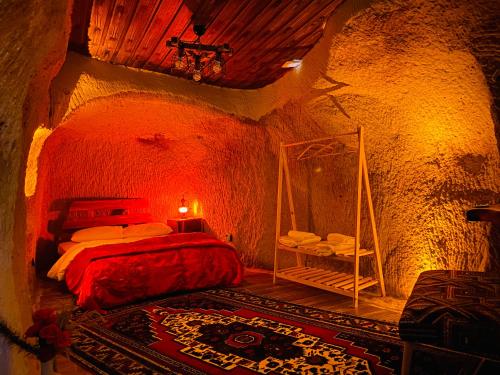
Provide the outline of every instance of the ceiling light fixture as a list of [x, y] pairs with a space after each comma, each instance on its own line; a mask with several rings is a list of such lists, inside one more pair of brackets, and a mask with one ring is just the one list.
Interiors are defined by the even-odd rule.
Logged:
[[284, 64], [283, 62], [282, 68], [296, 68], [301, 66], [302, 62], [302, 60], [300, 59], [294, 59], [287, 61]]
[[211, 74], [223, 74], [225, 70], [225, 62], [223, 56], [232, 54], [232, 50], [228, 44], [216, 45], [210, 45], [202, 44], [200, 40], [206, 30], [205, 25], [199, 24], [195, 24], [193, 27], [194, 32], [197, 36], [197, 40], [188, 42], [180, 40], [180, 37], [173, 37], [165, 43], [168, 48], [176, 48], [176, 52], [174, 56], [173, 69], [179, 71], [183, 72], [187, 75], [191, 75], [192, 79], [197, 82]]

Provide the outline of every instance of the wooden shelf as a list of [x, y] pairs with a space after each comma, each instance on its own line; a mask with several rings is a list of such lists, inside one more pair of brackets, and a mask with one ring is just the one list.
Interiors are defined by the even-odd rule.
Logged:
[[[274, 280], [281, 278], [352, 297], [354, 306], [358, 308], [358, 295], [360, 290], [375, 285], [379, 286], [381, 296], [385, 296], [385, 287], [377, 231], [375, 223], [375, 214], [372, 200], [367, 163], [364, 148], [363, 127], [358, 127], [357, 132], [334, 135], [330, 137], [286, 144], [280, 143], [278, 174], [278, 184], [276, 214], [276, 237], [274, 257]], [[336, 138], [340, 136], [352, 136], [357, 135], [357, 148], [358, 158], [356, 200], [356, 219], [353, 233], [358, 247], [361, 234], [362, 190], [366, 191], [366, 199], [373, 241], [374, 250], [360, 249], [355, 250], [355, 246], [341, 246], [329, 255], [323, 254], [312, 246], [303, 246], [296, 248], [285, 246], [279, 243], [282, 229], [281, 224], [283, 193], [283, 186], [285, 182], [292, 230], [297, 231], [298, 229], [294, 205], [292, 180], [288, 164], [288, 157], [295, 154], [296, 161], [327, 156], [334, 156], [340, 152], [349, 153], [354, 151], [337, 145]], [[324, 270], [315, 268], [305, 267], [303, 255], [310, 255], [318, 257], [328, 257], [332, 260], [344, 260], [352, 263], [352, 274]], [[374, 277], [359, 276], [360, 258], [369, 255], [373, 256], [375, 263]], [[280, 250], [296, 253], [297, 267], [279, 270]]]
[[[334, 259], [351, 262], [353, 262], [355, 258], [355, 251], [354, 247], [341, 250], [341, 253], [333, 253], [330, 255], [322, 255], [315, 252], [314, 250], [307, 246], [303, 247], [298, 247], [294, 248], [279, 244], [277, 249], [296, 253], [316, 256], [321, 257], [331, 257]], [[374, 254], [374, 250], [359, 249], [359, 256], [365, 256]]]
[[[346, 273], [330, 271], [311, 267], [292, 267], [286, 269], [278, 270], [276, 276], [283, 279], [300, 283], [325, 290], [349, 296], [353, 296], [354, 290], [354, 275]], [[360, 275], [358, 278], [358, 289], [361, 290], [369, 287], [378, 284], [378, 280], [371, 277], [365, 277]]]

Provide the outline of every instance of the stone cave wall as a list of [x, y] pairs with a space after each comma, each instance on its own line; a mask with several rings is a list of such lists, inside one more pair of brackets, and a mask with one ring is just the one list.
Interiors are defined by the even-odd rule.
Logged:
[[[48, 119], [48, 94], [50, 81], [57, 73], [64, 60], [70, 26], [69, 22], [70, 6], [66, 0], [48, 2], [36, 0], [2, 1], [0, 5], [0, 179], [0, 317], [13, 331], [21, 334], [31, 322], [31, 312], [33, 307], [32, 284], [33, 277], [31, 264], [27, 261], [25, 224], [26, 212], [23, 191], [24, 167], [31, 138], [37, 126]], [[0, 335], [0, 373], [32, 374], [38, 371], [34, 358], [6, 343], [5, 339]]]
[[[232, 233], [247, 265], [272, 268], [278, 147], [280, 141], [296, 141], [365, 127], [366, 148], [387, 288], [390, 295], [407, 297], [419, 272], [430, 269], [456, 269], [485, 270], [488, 261], [490, 225], [483, 223], [467, 223], [463, 211], [477, 203], [497, 201], [500, 182], [498, 146], [491, 109], [492, 98], [481, 66], [473, 54], [473, 37], [493, 9], [492, 2], [480, 1], [483, 6], [476, 8], [467, 1], [412, 1], [378, 1], [352, 18], [352, 12], [340, 10], [330, 21], [325, 37], [306, 57], [300, 70], [292, 71], [275, 83], [259, 90], [246, 91], [211, 88], [149, 73], [134, 71], [70, 57], [62, 74], [52, 87], [52, 127], [61, 124], [49, 137], [41, 159], [47, 174], [32, 202], [45, 202], [39, 213], [41, 218], [53, 200], [79, 196], [150, 195], [153, 211], [160, 220], [172, 215], [182, 194], [191, 201], [198, 200], [209, 225], [216, 234]], [[348, 158], [339, 158], [331, 161], [312, 164], [294, 178], [301, 230], [313, 230], [323, 235], [333, 230], [353, 234], [355, 161]], [[372, 237], [365, 226], [362, 243], [369, 245]], [[84, 157], [72, 168], [75, 150]], [[285, 219], [283, 232], [290, 223]], [[113, 165], [102, 158], [106, 154]]]
[[[298, 103], [293, 104], [306, 122], [315, 123], [326, 134], [351, 130], [362, 124], [366, 131], [366, 149], [382, 252], [383, 267], [389, 294], [407, 297], [419, 272], [430, 269], [464, 269], [473, 270], [496, 269], [494, 236], [488, 223], [470, 223], [465, 220], [465, 210], [478, 203], [498, 202], [500, 184], [498, 142], [495, 133], [493, 100], [482, 65], [476, 57], [477, 42], [491, 35], [491, 21], [500, 12], [493, 1], [378, 1], [346, 22], [342, 30], [333, 36], [328, 51], [328, 63]], [[346, 160], [336, 168], [323, 173], [332, 184], [325, 183], [321, 174], [311, 175], [316, 193], [306, 207], [309, 215], [309, 228], [323, 234], [329, 228], [352, 229], [354, 205], [345, 204], [345, 197], [354, 194], [352, 181], [344, 173], [350, 162]], [[281, 110], [277, 110], [262, 120], [265, 125], [279, 121]], [[278, 93], [287, 89], [278, 82], [273, 86]], [[370, 244], [369, 231], [365, 230], [362, 242]]]

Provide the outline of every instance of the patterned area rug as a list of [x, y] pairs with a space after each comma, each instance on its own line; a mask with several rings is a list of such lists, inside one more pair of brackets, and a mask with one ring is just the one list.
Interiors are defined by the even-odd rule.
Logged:
[[[402, 355], [402, 348], [396, 325], [297, 305], [225, 289], [205, 291], [168, 297], [131, 306], [114, 309], [104, 316], [94, 313], [77, 313], [74, 318], [73, 343], [70, 354], [71, 358], [88, 369], [99, 374], [253, 374], [399, 374]], [[439, 368], [440, 359], [424, 355], [425, 374], [445, 374]], [[455, 361], [453, 366], [446, 366], [452, 375], [454, 366], [460, 371], [469, 367], [465, 361]], [[417, 351], [415, 361], [421, 362]]]

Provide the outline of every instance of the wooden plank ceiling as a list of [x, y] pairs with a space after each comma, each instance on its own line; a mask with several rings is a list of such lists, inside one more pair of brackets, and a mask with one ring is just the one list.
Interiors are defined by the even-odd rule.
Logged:
[[232, 56], [226, 58], [226, 71], [224, 75], [213, 75], [202, 78], [202, 82], [224, 87], [251, 89], [262, 87], [275, 81], [288, 71], [281, 65], [288, 60], [303, 58], [322, 36], [326, 20], [343, 0], [74, 0], [73, 25], [70, 41], [70, 49], [87, 54], [97, 59], [114, 64], [144, 69], [179, 76], [183, 74], [172, 69], [174, 50], [165, 45], [172, 36], [179, 36], [184, 42], [197, 39], [192, 29], [195, 23], [206, 24], [207, 30], [200, 40], [205, 44], [219, 44], [228, 43], [233, 50]]

